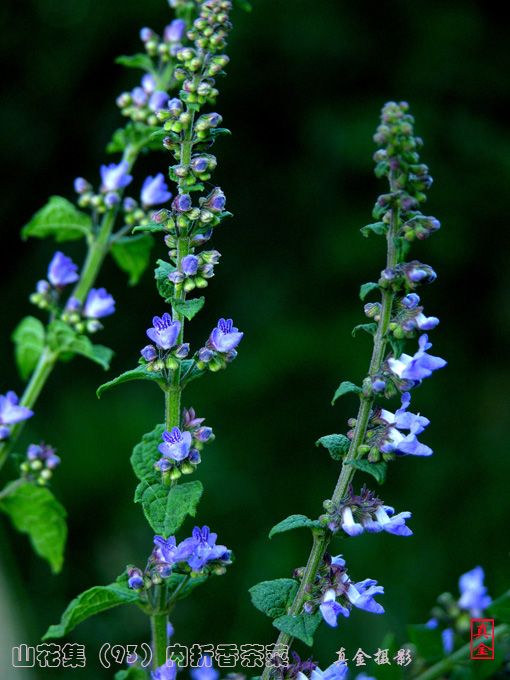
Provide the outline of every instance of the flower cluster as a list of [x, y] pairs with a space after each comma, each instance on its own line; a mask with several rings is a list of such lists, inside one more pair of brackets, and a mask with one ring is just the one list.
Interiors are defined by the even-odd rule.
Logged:
[[59, 456], [56, 455], [55, 449], [48, 445], [42, 443], [39, 445], [31, 444], [28, 448], [26, 454], [26, 459], [20, 465], [21, 474], [24, 478], [35, 482], [40, 485], [46, 485], [51, 478], [54, 470], [61, 462]]
[[202, 425], [204, 418], [197, 418], [193, 409], [183, 409], [182, 430], [177, 427], [172, 427], [171, 432], [165, 431], [161, 434], [163, 441], [158, 447], [159, 452], [164, 456], [155, 463], [155, 468], [163, 473], [163, 480], [167, 477], [172, 481], [177, 479], [183, 474], [189, 474], [195, 471], [201, 461], [200, 452], [205, 442], [212, 441], [214, 437], [212, 428]]
[[166, 372], [176, 370], [179, 366], [179, 362], [187, 356], [189, 352], [189, 343], [178, 343], [179, 336], [181, 332], [181, 322], [178, 320], [173, 321], [169, 313], [165, 312], [161, 317], [155, 316], [153, 319], [153, 326], [146, 331], [147, 336], [153, 341], [154, 345], [147, 345], [140, 351], [141, 357], [140, 361], [143, 363], [148, 371]]
[[405, 525], [405, 520], [411, 517], [411, 512], [403, 512], [396, 514], [392, 507], [384, 505], [382, 501], [364, 485], [359, 495], [354, 495], [352, 485], [350, 483], [348, 493], [337, 506], [333, 501], [325, 501], [324, 506], [328, 513], [320, 517], [320, 523], [334, 533], [341, 529], [350, 536], [357, 536], [366, 531], [376, 533], [382, 531], [401, 536], [410, 536], [413, 532]]
[[199, 350], [198, 355], [197, 367], [201, 369], [207, 368], [212, 371], [216, 371], [223, 368], [237, 356], [236, 348], [240, 342], [243, 336], [243, 332], [239, 332], [238, 328], [234, 327], [232, 319], [225, 320], [223, 318], [218, 321], [217, 327], [213, 329], [205, 346]]
[[24, 406], [20, 406], [18, 397], [13, 391], [9, 391], [4, 395], [0, 395], [0, 441], [8, 439], [10, 435], [10, 429], [8, 426], [21, 422], [33, 416], [33, 411]]
[[169, 280], [176, 285], [183, 285], [184, 291], [189, 292], [196, 288], [205, 288], [208, 284], [208, 280], [214, 276], [213, 267], [218, 262], [220, 255], [219, 251], [205, 251], [197, 255], [188, 255], [182, 258], [180, 262], [180, 268], [176, 270], [169, 275]]

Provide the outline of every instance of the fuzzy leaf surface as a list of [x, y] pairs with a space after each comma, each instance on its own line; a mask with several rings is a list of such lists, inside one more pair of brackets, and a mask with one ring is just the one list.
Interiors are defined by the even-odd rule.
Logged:
[[337, 389], [333, 398], [332, 405], [339, 397], [351, 392], [354, 392], [358, 394], [362, 393], [362, 388], [349, 381], [343, 381]]
[[312, 520], [305, 516], [300, 514], [295, 514], [288, 517], [280, 522], [272, 528], [269, 534], [270, 539], [276, 534], [303, 527], [312, 528], [322, 528], [318, 520]]
[[195, 298], [187, 300], [181, 300], [174, 297], [167, 301], [170, 302], [173, 308], [177, 313], [182, 314], [186, 319], [190, 320], [201, 310], [205, 302], [205, 297]]
[[276, 579], [274, 580], [261, 582], [249, 589], [252, 603], [257, 609], [272, 618], [277, 618], [286, 615], [288, 607], [292, 604], [298, 588], [298, 583], [292, 579]]
[[350, 446], [350, 441], [347, 436], [340, 434], [333, 434], [331, 435], [323, 436], [316, 442], [316, 446], [321, 445], [327, 449], [334, 460], [342, 460], [344, 456], [348, 451]]
[[53, 236], [57, 242], [76, 240], [89, 235], [92, 229], [92, 220], [89, 215], [79, 210], [68, 200], [59, 196], [52, 196], [47, 204], [37, 212], [23, 228], [21, 234], [25, 241], [28, 237], [43, 238]]
[[287, 634], [300, 640], [309, 646], [313, 646], [313, 636], [323, 619], [319, 609], [314, 615], [306, 613], [297, 615], [287, 615], [279, 617], [273, 621], [273, 625], [279, 630]]
[[150, 262], [150, 252], [154, 244], [152, 237], [147, 234], [140, 234], [136, 236], [128, 236], [120, 238], [112, 244], [111, 253], [119, 268], [129, 275], [128, 285], [132, 286], [137, 284]]
[[385, 235], [389, 229], [389, 225], [383, 222], [377, 222], [365, 226], [362, 228], [360, 230], [363, 236], [368, 237], [371, 232], [380, 235]]
[[49, 489], [45, 487], [41, 487], [26, 481], [0, 500], [0, 509], [9, 515], [16, 529], [21, 532], [27, 533], [35, 552], [49, 563], [53, 573], [59, 573], [62, 567], [64, 550], [67, 534], [67, 527], [65, 519], [67, 514], [65, 509], [57, 500]]
[[374, 322], [375, 323], [362, 324], [356, 325], [352, 331], [352, 336], [355, 337], [358, 330], [363, 330], [373, 336], [374, 336], [377, 330], [378, 325]]
[[96, 394], [99, 399], [105, 390], [106, 391], [120, 384], [134, 380], [145, 380], [157, 382], [162, 380], [161, 374], [147, 371], [145, 365], [141, 365], [136, 368], [125, 372], [108, 382], [103, 384], [97, 389]]
[[131, 464], [134, 471], [139, 480], [148, 484], [156, 484], [161, 482], [161, 473], [155, 470], [154, 465], [162, 456], [158, 449], [158, 445], [162, 443], [162, 434], [165, 429], [165, 425], [157, 425], [152, 431], [144, 435], [141, 442], [134, 447], [131, 459]]
[[45, 640], [63, 637], [81, 622], [94, 615], [112, 607], [122, 604], [141, 604], [145, 602], [137, 592], [117, 582], [106, 586], [95, 586], [82, 593], [76, 598], [72, 600], [64, 612], [59, 624], [50, 626], [42, 639]]
[[135, 502], [141, 502], [146, 517], [154, 532], [167, 538], [178, 530], [188, 515], [194, 517], [203, 491], [203, 487], [200, 481], [196, 480], [183, 484], [179, 484], [172, 488], [160, 482], [151, 485], [144, 481], [139, 484], [135, 493]]
[[15, 345], [15, 358], [21, 378], [25, 381], [35, 368], [45, 343], [45, 328], [42, 322], [34, 316], [27, 316], [22, 319], [13, 332], [11, 337]]
[[350, 460], [346, 464], [354, 467], [373, 476], [381, 486], [386, 481], [387, 469], [387, 464], [384, 460], [377, 463], [371, 463], [366, 459]]
[[175, 269], [175, 267], [169, 263], [159, 259], [157, 262], [158, 266], [154, 271], [155, 278], [158, 291], [165, 300], [173, 296], [174, 288], [173, 283], [169, 281], [168, 277]]

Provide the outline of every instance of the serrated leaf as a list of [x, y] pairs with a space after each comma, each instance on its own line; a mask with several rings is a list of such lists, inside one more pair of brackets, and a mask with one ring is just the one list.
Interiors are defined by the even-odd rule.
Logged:
[[109, 369], [111, 360], [115, 354], [113, 350], [105, 346], [98, 344], [93, 344], [87, 336], [78, 336], [74, 341], [70, 343], [68, 350], [74, 353], [79, 354], [89, 359], [103, 367], [104, 371]]
[[362, 228], [360, 230], [363, 236], [368, 237], [370, 234], [372, 232], [378, 235], [385, 235], [389, 229], [389, 225], [383, 222], [377, 222], [365, 226]]
[[141, 442], [134, 447], [131, 457], [131, 464], [134, 471], [139, 480], [148, 484], [161, 483], [161, 474], [155, 470], [154, 465], [162, 456], [157, 447], [162, 443], [162, 434], [165, 429], [165, 425], [157, 425], [152, 431], [144, 435]]
[[366, 297], [371, 291], [379, 288], [379, 284], [372, 282], [367, 282], [369, 283], [362, 284], [360, 288], [360, 290], [359, 297], [363, 302]]
[[439, 628], [432, 629], [427, 627], [426, 624], [418, 624], [416, 625], [411, 625], [407, 627], [407, 634], [409, 639], [416, 647], [420, 656], [422, 656], [425, 660], [429, 660], [443, 656], [443, 646], [441, 632]]
[[[67, 526], [65, 520], [67, 514], [64, 507], [57, 500], [48, 488], [38, 486], [27, 481], [6, 494], [0, 501], [0, 509], [9, 515], [16, 529], [21, 532], [28, 534], [31, 543], [36, 553], [49, 562], [53, 573], [57, 573], [61, 571], [67, 532]], [[13, 483], [6, 487], [6, 492]]]
[[42, 322], [34, 316], [27, 316], [22, 319], [13, 332], [11, 337], [15, 345], [15, 358], [21, 378], [24, 380], [28, 378], [36, 366], [45, 343], [45, 328]]
[[298, 583], [292, 579], [274, 579], [276, 580], [260, 582], [248, 590], [249, 591], [253, 605], [262, 612], [272, 618], [276, 618], [286, 615], [288, 608], [292, 603], [298, 588]]
[[202, 308], [205, 302], [204, 296], [199, 298], [194, 298], [187, 300], [180, 300], [176, 298], [171, 298], [170, 302], [174, 310], [179, 314], [181, 314], [189, 320], [191, 320]]
[[352, 460], [345, 463], [360, 470], [373, 476], [381, 486], [386, 481], [387, 469], [387, 464], [384, 460], [377, 463], [372, 463], [365, 459], [359, 459], [357, 460]]
[[122, 55], [116, 58], [114, 62], [129, 68], [140, 68], [150, 73], [152, 73], [154, 66], [152, 59], [146, 54], [140, 53], [136, 53], [138, 54], [128, 56]]
[[356, 334], [358, 330], [363, 330], [373, 336], [376, 332], [377, 330], [378, 324], [374, 322], [375, 323], [361, 324], [356, 326], [352, 331], [353, 338]]
[[128, 285], [132, 286], [137, 284], [150, 262], [150, 252], [154, 244], [152, 237], [147, 234], [139, 234], [141, 235], [123, 237], [114, 242], [111, 248], [111, 253], [118, 266], [129, 275]]
[[350, 441], [347, 436], [340, 434], [333, 434], [331, 435], [323, 436], [316, 442], [316, 446], [321, 445], [327, 449], [334, 460], [342, 460], [345, 455], [348, 451], [350, 446]]
[[121, 604], [144, 604], [144, 601], [136, 591], [118, 583], [114, 583], [106, 586], [96, 586], [82, 593], [76, 598], [72, 600], [64, 612], [59, 624], [50, 626], [42, 639], [45, 640], [58, 638], [62, 637], [76, 627], [79, 623], [96, 614]]
[[492, 602], [486, 610], [490, 616], [498, 619], [504, 623], [510, 624], [510, 590], [504, 594], [500, 597]]
[[288, 517], [280, 522], [272, 528], [269, 534], [270, 540], [275, 534], [284, 532], [303, 527], [312, 528], [322, 528], [318, 520], [312, 520], [305, 516], [300, 514], [296, 514]]
[[313, 646], [313, 636], [323, 619], [319, 609], [314, 615], [306, 613], [297, 615], [286, 615], [278, 618], [273, 621], [273, 626], [279, 630], [291, 636], [300, 640], [309, 646]]
[[203, 491], [202, 484], [199, 480], [177, 485], [172, 488], [160, 482], [150, 485], [142, 481], [138, 486], [135, 493], [135, 502], [141, 502], [146, 517], [150, 525], [156, 533], [162, 535], [167, 538], [178, 530], [188, 515], [195, 517], [197, 506]]
[[358, 394], [362, 393], [362, 389], [353, 383], [349, 381], [343, 381], [337, 389], [334, 396], [332, 401], [332, 405], [335, 403], [336, 399], [345, 394], [352, 392], [354, 392]]
[[158, 291], [163, 298], [167, 299], [173, 296], [174, 288], [173, 283], [169, 281], [168, 276], [175, 271], [175, 267], [169, 263], [159, 259], [157, 261], [158, 267], [154, 270], [154, 274]]
[[151, 220], [148, 224], [135, 226], [132, 230], [132, 233], [141, 232], [155, 233], [162, 232], [168, 232], [168, 231], [163, 224], [159, 224]]
[[147, 371], [145, 365], [141, 365], [136, 368], [125, 372], [110, 381], [101, 385], [96, 391], [97, 396], [99, 399], [102, 393], [120, 384], [134, 380], [146, 380], [156, 382], [162, 381], [161, 374]]
[[92, 220], [89, 215], [79, 210], [68, 200], [59, 196], [52, 196], [47, 204], [37, 212], [23, 228], [21, 234], [25, 241], [28, 237], [43, 238], [53, 236], [57, 242], [71, 241], [88, 236], [92, 229]]

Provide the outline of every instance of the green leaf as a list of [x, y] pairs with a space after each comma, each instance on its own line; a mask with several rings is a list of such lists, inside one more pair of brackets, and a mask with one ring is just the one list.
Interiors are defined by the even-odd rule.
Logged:
[[362, 394], [362, 389], [353, 383], [348, 381], [343, 381], [337, 389], [333, 398], [332, 404], [341, 396], [350, 392], [354, 392], [358, 394]]
[[102, 393], [118, 385], [129, 381], [141, 379], [156, 382], [161, 382], [162, 380], [161, 374], [157, 372], [156, 373], [147, 371], [145, 365], [141, 365], [136, 368], [125, 372], [110, 381], [101, 385], [96, 392], [97, 397], [100, 398]]
[[144, 601], [136, 591], [118, 583], [114, 583], [106, 586], [95, 586], [82, 593], [76, 598], [72, 600], [62, 615], [60, 624], [50, 626], [42, 639], [45, 640], [63, 637], [81, 622], [96, 614], [121, 604], [138, 604], [143, 605]]
[[122, 153], [129, 144], [138, 149], [145, 148], [149, 150], [159, 150], [163, 148], [159, 140], [153, 139], [153, 135], [155, 131], [160, 131], [159, 128], [149, 126], [139, 122], [130, 121], [124, 128], [120, 128], [115, 131], [110, 142], [106, 148], [107, 153]]
[[499, 619], [501, 622], [505, 623], [510, 624], [510, 590], [504, 594], [500, 597], [492, 602], [490, 606], [486, 609], [487, 613], [492, 617]]
[[[48, 488], [37, 486], [29, 482], [24, 482], [6, 494], [0, 501], [0, 509], [9, 515], [16, 529], [21, 532], [28, 534], [31, 543], [36, 553], [49, 562], [53, 573], [57, 573], [61, 571], [67, 532], [65, 518], [67, 513], [64, 508], [56, 499]], [[7, 491], [15, 482], [5, 487]]]
[[443, 656], [443, 646], [440, 628], [432, 629], [428, 628], [425, 623], [416, 625], [411, 625], [407, 627], [407, 634], [411, 642], [415, 645], [420, 656], [427, 660]]
[[321, 529], [322, 528], [318, 520], [312, 520], [301, 514], [296, 514], [288, 517], [280, 522], [272, 528], [269, 534], [270, 540], [276, 533], [281, 533], [302, 527], [315, 528]]
[[79, 336], [69, 345], [69, 351], [83, 356], [102, 366], [105, 371], [109, 369], [111, 360], [115, 354], [113, 350], [105, 346], [97, 344], [93, 344], [87, 336]]
[[132, 286], [137, 284], [140, 278], [148, 266], [150, 261], [150, 252], [154, 244], [152, 237], [147, 234], [142, 234], [135, 236], [128, 236], [120, 238], [114, 242], [111, 249], [111, 253], [118, 266], [129, 275], [128, 285]]
[[168, 232], [168, 231], [163, 224], [159, 224], [151, 220], [150, 222], [145, 225], [136, 226], [132, 229], [132, 233], [141, 232], [155, 233], [162, 232]]
[[54, 320], [48, 327], [48, 343], [51, 350], [56, 354], [60, 355], [61, 360], [71, 359], [74, 354], [79, 354], [97, 363], [107, 371], [114, 353], [111, 349], [99, 344], [94, 345], [87, 336], [77, 334], [74, 330], [61, 320]]
[[360, 288], [360, 290], [359, 297], [363, 302], [365, 298], [371, 291], [379, 288], [379, 284], [372, 282], [367, 282], [369, 283], [362, 284]]
[[363, 330], [373, 336], [376, 332], [377, 330], [378, 324], [374, 322], [375, 323], [362, 324], [358, 325], [353, 329], [352, 334], [353, 338], [355, 336], [358, 330]]
[[393, 357], [397, 360], [401, 355], [405, 349], [406, 339], [396, 339], [392, 334], [387, 336], [392, 349]]
[[300, 640], [309, 646], [313, 646], [313, 636], [323, 619], [319, 609], [314, 615], [306, 613], [297, 615], [287, 615], [279, 617], [273, 621], [273, 625], [279, 630], [287, 634]]
[[205, 301], [204, 297], [197, 298], [193, 298], [188, 300], [181, 300], [172, 297], [170, 301], [173, 308], [177, 313], [181, 314], [189, 320], [190, 320], [201, 310], [204, 305]]
[[405, 238], [401, 237], [394, 237], [393, 240], [394, 246], [395, 246], [397, 263], [400, 263], [404, 261], [410, 249], [410, 244]]
[[387, 464], [384, 460], [377, 463], [372, 463], [365, 459], [350, 460], [346, 464], [354, 467], [364, 472], [372, 475], [381, 486], [386, 481], [387, 469]]
[[135, 502], [141, 502], [146, 517], [150, 525], [156, 533], [162, 535], [167, 538], [178, 530], [188, 515], [195, 516], [197, 506], [203, 491], [202, 483], [198, 480], [175, 486], [171, 488], [161, 482], [150, 484], [144, 481], [139, 484], [135, 493]]
[[174, 285], [169, 281], [168, 277], [175, 269], [175, 267], [169, 263], [159, 259], [157, 262], [158, 266], [154, 271], [158, 291], [163, 298], [167, 299], [173, 296], [174, 289]]
[[25, 241], [28, 237], [45, 238], [52, 235], [58, 242], [76, 240], [90, 234], [92, 229], [92, 220], [89, 215], [80, 211], [68, 200], [59, 196], [52, 196], [44, 207], [40, 209], [22, 229], [22, 237]]
[[128, 56], [122, 55], [116, 58], [114, 62], [129, 68], [140, 68], [152, 74], [154, 67], [154, 65], [151, 58], [147, 55], [142, 53], [137, 53], [137, 54]]
[[362, 228], [360, 230], [363, 236], [368, 237], [371, 231], [372, 232], [378, 235], [385, 235], [389, 229], [389, 225], [383, 222], [377, 222], [365, 226]]
[[348, 451], [350, 446], [350, 441], [347, 436], [340, 434], [333, 434], [331, 435], [323, 436], [316, 442], [316, 446], [322, 445], [329, 450], [331, 457], [335, 460], [342, 460], [345, 455]]
[[42, 322], [34, 316], [27, 316], [22, 319], [13, 332], [11, 337], [15, 345], [15, 359], [22, 379], [26, 380], [35, 368], [45, 343], [45, 328]]
[[165, 429], [165, 425], [157, 425], [152, 431], [144, 435], [141, 442], [134, 447], [131, 459], [131, 464], [134, 471], [139, 480], [148, 484], [154, 484], [161, 483], [161, 473], [155, 470], [154, 465], [161, 457], [158, 447], [162, 442], [162, 434]]
[[249, 591], [253, 605], [259, 610], [272, 618], [276, 618], [286, 615], [288, 608], [292, 603], [298, 588], [298, 582], [292, 579], [274, 579], [276, 580], [260, 582], [248, 590]]
[[472, 661], [473, 680], [484, 680], [487, 678], [494, 678], [496, 672], [502, 665], [505, 657], [505, 653], [500, 645], [496, 641], [494, 648], [494, 659], [484, 659], [484, 663], [476, 663], [476, 659]]

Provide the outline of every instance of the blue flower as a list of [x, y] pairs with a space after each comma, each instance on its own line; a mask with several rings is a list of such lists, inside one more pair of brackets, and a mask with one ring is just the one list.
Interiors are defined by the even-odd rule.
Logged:
[[238, 331], [238, 328], [234, 327], [232, 319], [226, 320], [222, 318], [218, 322], [217, 327], [213, 329], [207, 344], [218, 352], [228, 352], [234, 349], [239, 343], [243, 337], [243, 333]]
[[190, 675], [193, 680], [219, 680], [220, 672], [212, 666], [212, 658], [207, 654], [201, 657], [198, 668], [194, 668], [190, 669]]
[[16, 394], [12, 391], [8, 391], [5, 396], [0, 394], [0, 440], [8, 438], [10, 433], [10, 429], [4, 426], [8, 425], [12, 425], [27, 419], [33, 416], [33, 411], [26, 407], [17, 405], [19, 400]]
[[67, 284], [76, 282], [79, 278], [77, 271], [79, 267], [72, 262], [71, 258], [66, 256], [61, 251], [56, 251], [49, 265], [47, 275], [50, 282], [55, 288], [62, 288]]
[[173, 427], [171, 433], [164, 431], [162, 435], [164, 442], [158, 445], [158, 450], [165, 456], [179, 462], [188, 456], [191, 447], [192, 439], [191, 433], [187, 431], [181, 432], [178, 427]]
[[349, 617], [349, 610], [336, 602], [336, 592], [334, 588], [330, 588], [326, 592], [319, 608], [325, 622], [332, 627], [337, 627], [337, 618], [340, 613], [345, 617]]
[[155, 112], [158, 110], [162, 110], [166, 108], [168, 101], [168, 95], [165, 91], [157, 90], [151, 94], [148, 103], [148, 107], [151, 111]]
[[[380, 411], [380, 418], [386, 422], [390, 426], [387, 431], [385, 440], [379, 447], [382, 452], [387, 453], [394, 453], [398, 455], [404, 455], [408, 454], [424, 456], [432, 455], [432, 449], [418, 441], [416, 435], [421, 433], [431, 423], [427, 418], [407, 412], [406, 409], [410, 402], [410, 397], [409, 393], [405, 393], [402, 397], [402, 407], [394, 414], [384, 409]], [[410, 430], [409, 434], [405, 436], [399, 430]]]
[[151, 672], [151, 678], [154, 680], [175, 680], [177, 672], [177, 667], [176, 662], [172, 661], [167, 661], [166, 663], [159, 667], [153, 672]]
[[199, 264], [199, 260], [197, 256], [193, 255], [187, 255], [181, 259], [180, 265], [182, 273], [188, 276], [192, 276], [197, 273]]
[[185, 540], [179, 544], [179, 552], [183, 555], [187, 553], [186, 559], [189, 565], [194, 571], [198, 571], [204, 567], [207, 562], [220, 559], [229, 562], [230, 558], [230, 553], [224, 545], [216, 545], [217, 534], [211, 533], [207, 525], [202, 528], [194, 527], [191, 538]]
[[483, 585], [484, 581], [484, 570], [479, 566], [462, 575], [459, 580], [459, 588], [461, 595], [458, 604], [463, 609], [469, 610], [471, 618], [481, 618], [482, 611], [491, 604], [492, 600], [487, 593], [487, 588]]
[[377, 581], [369, 579], [363, 581], [355, 584], [351, 584], [346, 594], [350, 602], [356, 607], [372, 613], [379, 614], [385, 613], [383, 607], [373, 599], [373, 596], [379, 594], [384, 594], [384, 588], [377, 585]]
[[168, 313], [164, 313], [161, 318], [156, 316], [153, 319], [153, 328], [151, 328], [146, 331], [147, 336], [159, 347], [166, 350], [170, 349], [176, 344], [181, 328], [181, 322], [177, 320], [173, 321]]
[[389, 506], [379, 506], [374, 513], [375, 518], [360, 519], [360, 523], [355, 522], [351, 507], [348, 505], [342, 509], [342, 529], [351, 536], [356, 536], [360, 534], [365, 530], [376, 533], [383, 530], [396, 535], [405, 536], [410, 536], [413, 532], [405, 525], [405, 520], [411, 517], [411, 513], [407, 511], [394, 515], [394, 509]]
[[399, 359], [391, 358], [387, 361], [391, 371], [401, 379], [408, 380], [419, 381], [431, 375], [433, 371], [444, 367], [447, 363], [444, 359], [427, 354], [426, 351], [432, 347], [432, 344], [428, 342], [428, 336], [425, 334], [419, 338], [419, 350], [412, 357], [406, 354], [402, 354]]
[[167, 202], [171, 199], [171, 194], [168, 190], [168, 187], [164, 180], [164, 177], [162, 173], [158, 173], [155, 177], [148, 176], [143, 183], [141, 193], [141, 201], [144, 207], [145, 208]]
[[129, 163], [126, 161], [122, 161], [117, 165], [113, 164], [105, 165], [101, 165], [100, 170], [103, 190], [106, 192], [113, 191], [126, 187], [132, 180], [132, 176], [128, 174], [129, 168]]
[[105, 288], [96, 289], [92, 288], [89, 292], [87, 297], [83, 311], [83, 315], [88, 318], [95, 319], [102, 318], [112, 314], [115, 312], [115, 302], [112, 296], [108, 294]]
[[174, 19], [169, 25], [165, 27], [163, 36], [166, 42], [177, 43], [181, 41], [186, 31], [186, 24], [184, 20], [180, 19]]

